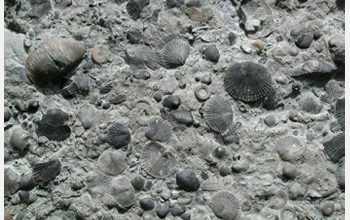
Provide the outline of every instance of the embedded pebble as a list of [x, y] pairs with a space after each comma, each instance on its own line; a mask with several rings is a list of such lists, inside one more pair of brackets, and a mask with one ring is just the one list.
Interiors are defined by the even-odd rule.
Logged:
[[282, 170], [282, 174], [285, 178], [290, 179], [291, 179], [291, 180], [296, 178], [297, 177], [299, 173], [296, 166], [292, 164], [286, 163], [285, 165], [284, 163]]
[[182, 204], [177, 202], [174, 206], [169, 209], [171, 210], [169, 210], [172, 215], [175, 216], [180, 216], [186, 212], [186, 206]]
[[176, 184], [182, 189], [189, 192], [198, 190], [200, 185], [199, 181], [194, 172], [190, 170], [184, 170], [176, 174]]
[[304, 49], [305, 49], [309, 48], [313, 40], [313, 36], [310, 34], [304, 34], [302, 35], [297, 39], [296, 44], [299, 48]]
[[11, 116], [11, 111], [7, 108], [5, 108], [4, 111], [4, 122], [8, 122], [10, 119], [12, 115]]
[[157, 102], [160, 102], [162, 99], [162, 95], [158, 92], [156, 92], [153, 97]]
[[170, 109], [177, 109], [181, 103], [181, 100], [179, 96], [175, 95], [170, 95], [166, 97], [165, 97], [162, 103], [164, 107], [166, 107]]
[[155, 206], [154, 201], [150, 198], [143, 198], [145, 199], [141, 199], [139, 202], [142, 209], [146, 211], [152, 210]]
[[166, 204], [158, 204], [156, 207], [155, 211], [158, 217], [161, 218], [165, 218], [169, 212], [169, 206]]

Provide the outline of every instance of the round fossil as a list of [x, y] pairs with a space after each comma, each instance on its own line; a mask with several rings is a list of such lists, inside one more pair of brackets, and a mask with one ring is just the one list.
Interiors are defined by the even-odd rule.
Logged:
[[240, 212], [240, 204], [238, 200], [235, 195], [228, 191], [220, 191], [212, 197], [210, 203], [210, 207], [217, 217], [227, 220], [232, 220], [237, 219], [238, 216]]
[[158, 63], [163, 67], [167, 69], [173, 69], [178, 67], [184, 65], [188, 56], [190, 52], [190, 48], [189, 44], [187, 40], [181, 37], [171, 36], [164, 38], [160, 44], [160, 50], [158, 56]]
[[131, 140], [131, 137], [129, 129], [125, 126], [120, 123], [117, 122], [110, 127], [106, 136], [106, 142], [112, 145], [118, 149], [129, 144]]
[[208, 126], [215, 131], [219, 132], [223, 132], [226, 131], [233, 122], [233, 113], [232, 108], [229, 102], [223, 98], [219, 96], [217, 96], [212, 98], [207, 101], [204, 110], [204, 118]]
[[116, 175], [121, 173], [125, 170], [126, 166], [126, 158], [125, 154], [117, 150], [113, 151], [104, 151], [100, 157], [98, 158], [98, 162], [97, 162], [100, 169], [105, 173], [109, 175]]
[[36, 163], [33, 167], [33, 176], [35, 180], [36, 181], [45, 183], [50, 181], [56, 178], [56, 177], [60, 172], [61, 167], [61, 163], [57, 157], [53, 157], [48, 160], [49, 161]]
[[292, 136], [284, 136], [277, 141], [276, 146], [277, 151], [280, 156], [282, 160], [288, 161], [292, 161], [297, 159], [301, 157], [306, 150], [306, 143], [300, 139]]
[[172, 132], [172, 128], [171, 124], [167, 121], [166, 121], [159, 117], [155, 117], [151, 119], [149, 123], [149, 127], [145, 135], [148, 139], [154, 141], [158, 141], [162, 142], [167, 141], [170, 139]]

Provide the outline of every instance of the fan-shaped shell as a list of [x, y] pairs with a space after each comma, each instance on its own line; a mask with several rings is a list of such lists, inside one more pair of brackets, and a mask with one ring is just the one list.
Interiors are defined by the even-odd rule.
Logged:
[[57, 157], [53, 157], [48, 160], [49, 161], [43, 162], [39, 162], [33, 165], [33, 176], [36, 182], [43, 182], [45, 183], [55, 179], [55, 177], [59, 174], [61, 167], [61, 163]]
[[71, 132], [71, 130], [68, 125], [65, 125], [69, 118], [69, 115], [63, 111], [59, 109], [51, 109], [49, 110], [48, 110], [46, 115], [43, 116], [41, 121], [38, 122], [38, 128], [36, 132], [37, 136], [44, 136], [48, 138], [49, 140], [58, 141], [62, 141], [69, 137]]
[[166, 121], [159, 117], [155, 117], [150, 120], [148, 129], [145, 135], [149, 140], [156, 141], [167, 141], [170, 139], [172, 132], [172, 127], [169, 122]]
[[233, 113], [232, 108], [229, 102], [222, 97], [220, 96], [215, 96], [217, 97], [210, 98], [206, 103], [204, 109], [204, 118], [208, 126], [215, 131], [219, 132], [223, 132], [227, 130], [230, 125], [232, 125], [233, 121]]
[[147, 67], [153, 70], [154, 70], [158, 67], [156, 54], [153, 50], [148, 47], [144, 45], [135, 45], [130, 47], [125, 50], [125, 59], [126, 61], [132, 68], [137, 69], [143, 69]]
[[237, 133], [236, 134], [236, 130], [240, 128], [242, 124], [239, 122], [236, 123], [231, 125], [230, 125], [228, 129], [223, 133], [221, 133], [221, 135], [225, 144], [228, 144], [235, 143], [239, 144], [239, 137]]
[[204, 51], [203, 54], [204, 54], [206, 59], [214, 63], [217, 63], [218, 62], [220, 57], [220, 53], [215, 44], [211, 44], [213, 45], [209, 45]]
[[324, 143], [324, 149], [326, 153], [329, 157], [332, 162], [337, 163], [344, 155], [345, 157], [345, 132], [342, 132], [331, 139], [331, 140]]
[[176, 68], [185, 64], [185, 62], [190, 52], [190, 46], [187, 40], [181, 37], [170, 36], [166, 38], [160, 43], [160, 50], [158, 54], [158, 63], [163, 67], [167, 69], [171, 69]]
[[338, 122], [341, 126], [343, 131], [345, 130], [345, 98], [341, 99], [338, 99], [336, 103], [335, 110], [335, 117], [336, 117]]
[[114, 198], [117, 205], [121, 208], [126, 208], [131, 206], [135, 203], [136, 199], [134, 190], [130, 182], [126, 177], [122, 176], [117, 178], [112, 179], [111, 184], [111, 194]]
[[145, 146], [142, 150], [141, 159], [141, 164], [144, 170], [150, 175], [157, 178], [164, 178], [172, 174], [173, 171], [176, 165], [176, 160], [174, 154], [167, 148], [160, 144], [156, 142], [151, 142]]
[[95, 126], [95, 125], [99, 123], [100, 119], [100, 117], [98, 113], [93, 106], [86, 105], [82, 107], [79, 112], [78, 117], [82, 124], [85, 129], [88, 129]]
[[224, 78], [224, 83], [226, 91], [234, 98], [243, 101], [247, 102], [251, 102], [256, 101], [263, 98], [268, 95], [272, 87], [272, 81], [269, 74], [268, 70], [264, 67], [258, 64], [252, 62], [246, 61], [248, 62], [238, 63], [233, 65], [228, 68], [227, 73]]
[[109, 175], [116, 175], [121, 173], [125, 170], [126, 166], [126, 155], [123, 153], [117, 150], [113, 151], [104, 151], [100, 156], [97, 163], [100, 169], [105, 173]]
[[299, 104], [301, 109], [302, 110], [308, 113], [312, 114], [316, 114], [320, 113], [322, 109], [322, 105], [315, 100], [315, 98], [308, 96], [300, 100]]
[[78, 75], [74, 75], [71, 80], [69, 80], [66, 84], [61, 90], [61, 95], [66, 98], [70, 98], [75, 96], [80, 93], [87, 92], [89, 91], [89, 77], [85, 74], [76, 74]]
[[136, 20], [139, 16], [143, 8], [150, 3], [150, 0], [129, 0], [126, 6], [128, 14], [132, 17], [132, 19]]
[[288, 161], [292, 161], [297, 159], [301, 157], [302, 155], [306, 150], [306, 143], [302, 140], [298, 138], [291, 136], [284, 136], [277, 140], [276, 145], [276, 149], [282, 160]]
[[87, 183], [88, 191], [93, 199], [97, 200], [105, 205], [114, 205], [114, 197], [110, 194], [111, 192], [111, 178], [104, 176], [89, 176], [87, 179]]
[[118, 123], [114, 123], [109, 129], [106, 138], [106, 142], [112, 145], [118, 149], [129, 144], [131, 140], [131, 137], [129, 129], [125, 126], [120, 123], [116, 122]]
[[71, 69], [77, 65], [81, 62], [86, 52], [85, 46], [81, 43], [77, 41], [72, 38], [62, 38], [54, 37], [49, 39], [48, 39], [39, 45], [37, 49], [29, 53], [26, 64], [26, 73], [32, 82], [39, 86], [43, 86], [49, 81], [56, 78], [60, 77], [64, 75]]
[[218, 217], [225, 220], [235, 220], [239, 216], [240, 210], [240, 204], [238, 200], [235, 196], [235, 195], [228, 191], [220, 191], [212, 197], [210, 202], [210, 206], [212, 210], [215, 214]]
[[186, 127], [191, 125], [194, 121], [191, 111], [183, 110], [172, 110], [167, 117], [167, 119], [171, 125], [175, 127], [175, 128], [179, 128], [181, 129], [186, 128]]

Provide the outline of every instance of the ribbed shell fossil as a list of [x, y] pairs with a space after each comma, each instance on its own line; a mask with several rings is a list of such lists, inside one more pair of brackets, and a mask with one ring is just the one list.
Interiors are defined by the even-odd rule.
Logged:
[[173, 36], [169, 36], [169, 37], [164, 38], [160, 44], [159, 43], [160, 50], [158, 54], [158, 63], [163, 67], [167, 69], [173, 69], [178, 67], [184, 65], [188, 56], [190, 52], [190, 46], [188, 42], [185, 38]]
[[43, 162], [39, 162], [33, 165], [33, 176], [35, 180], [36, 181], [45, 183], [55, 179], [56, 177], [60, 172], [61, 167], [61, 163], [57, 157], [53, 157], [48, 160], [49, 161]]
[[215, 214], [216, 216], [225, 220], [235, 220], [239, 216], [240, 210], [240, 204], [237, 198], [231, 192], [227, 191], [220, 191], [212, 197], [210, 202], [210, 206], [212, 210]]
[[109, 175], [115, 175], [119, 174], [125, 170], [126, 166], [126, 158], [125, 154], [117, 150], [113, 151], [104, 151], [100, 156], [98, 159], [97, 163], [100, 169], [105, 173]]
[[110, 127], [106, 136], [106, 142], [112, 145], [118, 149], [129, 144], [131, 140], [131, 137], [129, 129], [125, 126], [120, 123], [116, 122], [118, 123], [115, 123]]
[[37, 49], [29, 53], [26, 64], [26, 73], [32, 82], [39, 86], [43, 86], [49, 81], [53, 79], [58, 78], [66, 74], [69, 70], [73, 68], [81, 62], [86, 52], [85, 46], [81, 43], [77, 41], [72, 38], [62, 38], [54, 37], [44, 41], [44, 42], [39, 45]]
[[315, 100], [316, 99], [310, 96], [308, 96], [301, 100], [299, 104], [301, 109], [302, 110], [308, 113], [312, 114], [316, 114], [320, 113], [322, 109], [322, 105]]
[[236, 130], [240, 128], [243, 125], [239, 122], [236, 123], [231, 125], [230, 125], [227, 130], [223, 133], [221, 133], [221, 135], [225, 144], [228, 144], [235, 143], [239, 144], [239, 139], [240, 141], [238, 134], [237, 135]]
[[122, 176], [117, 178], [112, 179], [111, 184], [111, 194], [115, 199], [117, 205], [121, 208], [126, 208], [132, 206], [135, 202], [136, 199], [135, 194], [133, 187], [130, 182], [126, 177]]
[[89, 90], [89, 77], [85, 74], [77, 74], [79, 75], [74, 75], [64, 86], [61, 90], [61, 95], [66, 98], [71, 98], [79, 94], [80, 93], [87, 93]]
[[164, 178], [172, 174], [173, 171], [176, 165], [176, 159], [173, 153], [167, 148], [160, 144], [156, 142], [150, 142], [142, 149], [141, 160], [141, 164], [144, 170], [150, 175], [156, 178]]
[[229, 102], [220, 96], [216, 96], [216, 97], [211, 98], [206, 102], [204, 110], [204, 118], [208, 126], [215, 131], [219, 132], [223, 132], [227, 130], [230, 125], [232, 125], [233, 121], [233, 113], [232, 108]]
[[93, 199], [95, 199], [102, 203], [106, 205], [114, 205], [114, 200], [113, 196], [110, 195], [111, 189], [111, 178], [110, 178], [106, 176], [89, 176], [87, 179], [87, 183], [88, 191]]
[[301, 157], [302, 155], [306, 150], [306, 143], [302, 140], [298, 138], [291, 136], [284, 136], [277, 140], [276, 145], [276, 149], [282, 160], [288, 161], [292, 161], [297, 159]]
[[214, 63], [217, 63], [218, 62], [220, 57], [220, 53], [215, 44], [211, 44], [213, 45], [210, 45], [205, 49], [203, 53], [206, 59]]
[[126, 6], [128, 14], [132, 17], [132, 19], [136, 20], [139, 16], [143, 8], [150, 3], [150, 0], [129, 0]]
[[227, 73], [224, 78], [224, 83], [226, 91], [234, 98], [242, 101], [249, 102], [253, 102], [263, 98], [268, 95], [272, 87], [272, 81], [268, 71], [265, 67], [255, 63], [247, 61], [248, 62], [238, 63], [233, 65], [228, 68]]
[[43, 116], [41, 121], [38, 122], [38, 128], [36, 132], [38, 136], [44, 136], [48, 138], [49, 140], [58, 141], [62, 141], [69, 137], [71, 132], [71, 131], [70, 127], [66, 124], [69, 118], [69, 115], [63, 111], [59, 109], [51, 109], [49, 110], [48, 110], [46, 115]]
[[324, 149], [326, 153], [329, 157], [332, 162], [337, 163], [345, 154], [345, 132], [342, 132], [331, 139], [331, 140], [324, 143]]
[[345, 130], [345, 98], [341, 99], [338, 99], [336, 103], [335, 110], [335, 117], [336, 117], [338, 122], [341, 126], [343, 131]]
[[155, 70], [158, 66], [156, 53], [151, 49], [148, 47], [144, 45], [134, 45], [136, 46], [131, 46], [125, 50], [125, 59], [128, 64], [134, 69], [143, 69], [147, 67], [153, 70]]
[[149, 140], [156, 141], [160, 141], [162, 142], [167, 141], [170, 139], [172, 132], [172, 127], [168, 121], [166, 121], [159, 117], [155, 117], [150, 120], [148, 129], [145, 135]]
[[95, 125], [99, 123], [100, 117], [98, 113], [93, 106], [86, 105], [82, 107], [79, 112], [78, 117], [82, 124], [85, 129], [88, 129], [95, 126]]
[[191, 111], [183, 110], [172, 110], [167, 117], [167, 119], [171, 125], [175, 127], [175, 128], [179, 128], [181, 129], [186, 128], [186, 127], [191, 125], [194, 121]]

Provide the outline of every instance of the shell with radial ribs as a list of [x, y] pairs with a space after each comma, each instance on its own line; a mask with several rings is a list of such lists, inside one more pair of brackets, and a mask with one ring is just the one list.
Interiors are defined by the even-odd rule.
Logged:
[[345, 98], [341, 98], [343, 99], [338, 99], [335, 106], [335, 112], [334, 116], [336, 117], [338, 122], [341, 126], [343, 131], [345, 130]]
[[125, 51], [125, 59], [126, 63], [128, 63], [132, 69], [136, 70], [137, 69], [143, 69], [147, 67], [153, 70], [154, 70], [158, 67], [157, 58], [156, 52], [144, 45], [135, 45], [128, 47]]
[[204, 109], [204, 118], [208, 126], [215, 131], [220, 132], [225, 132], [233, 123], [233, 111], [231, 106], [229, 102], [222, 97], [220, 96], [215, 96], [217, 97], [210, 98], [206, 103]]
[[172, 174], [177, 163], [174, 155], [169, 149], [162, 145], [156, 142], [150, 142], [142, 149], [141, 158], [141, 164], [143, 169], [150, 175], [156, 178], [164, 178]]
[[167, 141], [170, 139], [172, 132], [172, 127], [168, 121], [166, 121], [159, 117], [155, 117], [150, 120], [148, 129], [145, 135], [148, 139], [154, 141], [158, 141], [162, 142]]
[[167, 69], [172, 69], [176, 68], [185, 64], [186, 60], [189, 55], [190, 51], [190, 46], [188, 42], [185, 38], [181, 37], [171, 36], [167, 36], [169, 37], [164, 38], [159, 44], [158, 63], [163, 67]]
[[337, 163], [344, 155], [345, 157], [345, 132], [343, 132], [335, 136], [330, 140], [324, 143], [324, 149], [326, 153], [329, 157], [332, 162]]
[[306, 143], [301, 139], [296, 137], [290, 136], [284, 136], [277, 140], [276, 145], [276, 149], [278, 153], [282, 160], [287, 161], [292, 161], [300, 158], [306, 150]]
[[218, 49], [215, 44], [211, 44], [213, 45], [209, 45], [203, 52], [204, 55], [206, 59], [214, 63], [217, 63], [218, 62], [220, 57], [220, 53]]
[[116, 175], [122, 173], [126, 168], [126, 156], [124, 153], [117, 150], [113, 150], [115, 151], [104, 151], [100, 156], [98, 159], [97, 163], [99, 167], [105, 174], [112, 175]]
[[227, 220], [234, 220], [238, 218], [240, 213], [240, 203], [238, 199], [237, 199], [235, 195], [228, 191], [220, 191], [212, 197], [209, 205], [217, 217]]
[[131, 140], [131, 135], [129, 129], [124, 125], [120, 123], [116, 122], [110, 127], [106, 136], [106, 142], [110, 144], [118, 149], [129, 144]]
[[80, 93], [88, 93], [89, 89], [89, 79], [88, 75], [84, 74], [76, 74], [78, 75], [74, 75], [64, 86], [61, 90], [61, 95], [65, 98], [71, 98], [79, 94]]
[[135, 204], [136, 198], [134, 189], [129, 180], [124, 176], [119, 176], [121, 177], [114, 178], [112, 179], [110, 187], [111, 187], [111, 192], [109, 193], [113, 196], [117, 206], [121, 208], [125, 209]]
[[93, 127], [98, 124], [100, 120], [100, 116], [99, 114], [94, 107], [89, 105], [84, 105], [80, 110], [78, 114], [78, 117], [82, 124], [85, 129], [89, 129], [89, 128]]
[[225, 90], [234, 98], [242, 101], [249, 102], [253, 102], [263, 98], [268, 95], [272, 87], [272, 81], [269, 73], [267, 69], [261, 65], [252, 62], [246, 61], [248, 62], [237, 63], [229, 67], [226, 74], [224, 78], [224, 82]]
[[46, 183], [50, 181], [55, 179], [56, 177], [60, 172], [61, 167], [61, 163], [57, 157], [51, 157], [48, 161], [44, 162], [39, 162], [33, 165], [33, 176], [35, 181], [37, 182], [41, 182]]
[[150, 3], [150, 0], [129, 0], [126, 6], [128, 14], [132, 17], [132, 19], [136, 20], [139, 16], [144, 7]]
[[48, 138], [49, 140], [58, 141], [62, 141], [66, 139], [70, 136], [71, 130], [69, 126], [67, 124], [68, 118], [69, 120], [69, 115], [63, 111], [59, 109], [52, 109], [48, 110], [46, 115], [43, 116], [41, 121], [38, 122], [38, 128], [36, 132], [37, 136], [44, 136]]
[[33, 83], [39, 86], [43, 86], [49, 81], [63, 76], [70, 70], [79, 64], [83, 59], [86, 50], [85, 46], [81, 43], [77, 41], [72, 38], [63, 38], [53, 37], [46, 40], [39, 45], [37, 49], [29, 53], [26, 63], [26, 73], [27, 75]]

